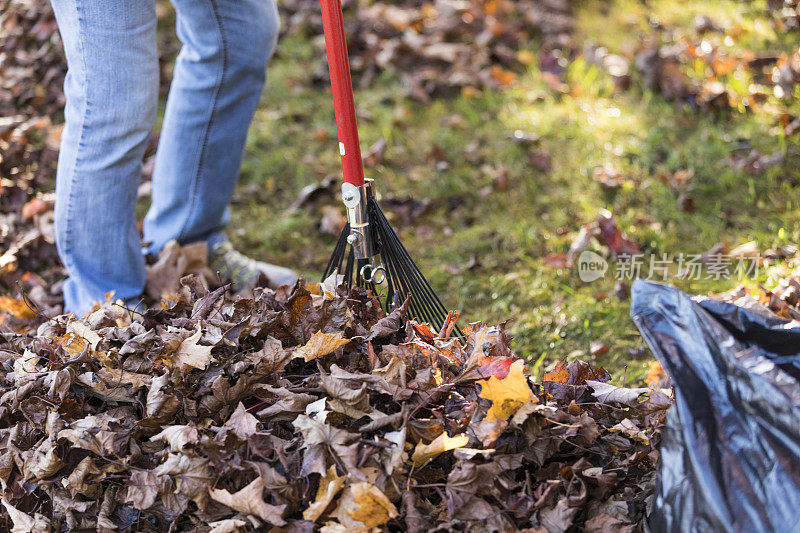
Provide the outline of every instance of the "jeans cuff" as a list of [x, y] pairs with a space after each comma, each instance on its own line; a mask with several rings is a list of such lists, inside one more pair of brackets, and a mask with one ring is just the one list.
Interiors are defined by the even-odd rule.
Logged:
[[209, 254], [216, 248], [220, 245], [229, 240], [226, 234], [222, 232], [214, 232], [206, 239], [208, 246]]

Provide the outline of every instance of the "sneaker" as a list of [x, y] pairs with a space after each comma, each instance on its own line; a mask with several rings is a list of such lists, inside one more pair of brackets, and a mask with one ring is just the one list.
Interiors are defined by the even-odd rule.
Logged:
[[297, 279], [297, 274], [290, 269], [252, 259], [235, 250], [227, 240], [213, 246], [209, 252], [209, 266], [214, 272], [218, 272], [223, 279], [230, 280], [234, 284], [236, 291], [250, 290], [255, 287], [261, 274], [267, 278], [269, 287], [274, 289], [280, 286], [293, 284]]

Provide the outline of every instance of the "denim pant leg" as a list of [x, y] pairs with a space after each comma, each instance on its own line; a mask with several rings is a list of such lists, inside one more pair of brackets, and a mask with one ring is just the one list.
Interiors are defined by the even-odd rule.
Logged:
[[274, 0], [173, 0], [177, 15], [177, 33], [183, 45], [176, 62], [153, 174], [152, 204], [144, 223], [144, 241], [150, 243], [149, 251], [159, 251], [170, 239], [177, 239], [183, 244], [201, 240], [218, 240], [228, 219], [227, 207], [238, 177], [247, 131], [266, 80], [266, 65], [276, 45], [279, 27], [279, 18]]
[[102, 301], [106, 292], [114, 290], [117, 298], [131, 298], [141, 294], [144, 285], [145, 273], [140, 241], [135, 223], [135, 205], [143, 154], [156, 116], [158, 75], [155, 0], [52, 0], [67, 58], [65, 126], [63, 133], [57, 171], [56, 202], [56, 240], [59, 253], [69, 276], [64, 285], [65, 309], [79, 314], [89, 309], [94, 301]]

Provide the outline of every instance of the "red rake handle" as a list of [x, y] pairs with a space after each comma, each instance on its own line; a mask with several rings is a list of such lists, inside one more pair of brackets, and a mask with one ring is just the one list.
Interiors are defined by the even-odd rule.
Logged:
[[327, 55], [332, 88], [337, 129], [344, 181], [356, 186], [361, 186], [365, 183], [357, 127], [353, 93], [345, 35], [342, 10], [340, 0], [320, 0]]

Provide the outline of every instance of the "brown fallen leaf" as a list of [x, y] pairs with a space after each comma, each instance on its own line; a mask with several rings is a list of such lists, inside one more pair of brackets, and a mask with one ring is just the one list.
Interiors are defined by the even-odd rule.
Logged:
[[208, 282], [214, 282], [217, 278], [208, 267], [208, 247], [205, 241], [202, 241], [184, 246], [181, 246], [174, 240], [167, 243], [159, 253], [158, 261], [154, 264], [146, 266], [146, 283], [145, 290], [148, 296], [159, 301], [162, 296], [175, 292], [179, 286], [179, 281], [184, 275], [197, 274]]
[[175, 354], [174, 358], [180, 367], [190, 367], [202, 370], [206, 368], [211, 360], [211, 356], [212, 346], [206, 346], [198, 344], [202, 336], [200, 324], [198, 323], [195, 332], [181, 342]]
[[344, 228], [347, 222], [339, 207], [329, 206], [322, 206], [322, 215], [319, 227], [320, 231], [338, 237]]
[[596, 236], [601, 243], [609, 247], [615, 256], [637, 254], [640, 250], [638, 244], [634, 241], [626, 237], [617, 226], [614, 216], [608, 211], [602, 210], [595, 222], [599, 230]]
[[199, 442], [199, 433], [196, 427], [185, 425], [173, 425], [165, 428], [159, 433], [150, 438], [151, 441], [162, 441], [169, 444], [171, 451], [176, 452], [182, 452], [185, 446]]
[[570, 261], [568, 255], [562, 252], [548, 254], [548, 255], [543, 258], [544, 263], [550, 267], [559, 269], [566, 268], [570, 266]]
[[212, 528], [208, 533], [235, 533], [246, 530], [250, 523], [240, 519], [232, 518], [223, 520], [211, 522], [208, 525]]
[[613, 189], [621, 187], [624, 183], [624, 179], [619, 169], [611, 165], [603, 165], [605, 166], [598, 167], [593, 170], [592, 175], [593, 179], [603, 186], [609, 189]]
[[146, 510], [153, 506], [159, 493], [159, 478], [154, 472], [147, 470], [135, 470], [131, 475], [126, 496], [125, 501], [133, 504], [136, 509], [141, 510]]
[[332, 334], [320, 332], [315, 332], [305, 345], [295, 350], [293, 357], [298, 358], [302, 358], [306, 361], [310, 361], [323, 356], [331, 354], [339, 348], [349, 343], [349, 339], [343, 337], [343, 333], [339, 332]]
[[620, 387], [599, 381], [587, 380], [586, 384], [594, 390], [593, 395], [600, 403], [620, 403], [626, 405], [633, 406], [637, 404], [639, 397], [643, 394], [650, 392], [650, 388], [630, 388]]
[[661, 388], [666, 387], [669, 380], [667, 375], [659, 361], [650, 361], [648, 368], [648, 372], [645, 381], [649, 387], [654, 387]]
[[10, 529], [11, 533], [50, 533], [51, 529], [51, 523], [45, 516], [35, 512], [33, 517], [19, 510], [7, 502], [4, 497], [0, 501], [4, 506], [13, 525]]
[[617, 424], [607, 429], [612, 432], [619, 432], [644, 444], [649, 444], [649, 438], [645, 432], [637, 426], [634, 422], [627, 418], [626, 418]]
[[282, 526], [286, 524], [282, 517], [286, 505], [274, 506], [267, 503], [263, 500], [262, 494], [267, 481], [262, 477], [258, 477], [236, 493], [232, 494], [224, 489], [209, 489], [209, 494], [212, 499], [235, 510], [246, 514], [255, 516], [274, 526]]
[[228, 433], [232, 433], [244, 441], [249, 437], [257, 432], [258, 419], [246, 410], [243, 403], [239, 402], [237, 407], [228, 420], [223, 426], [217, 437], [219, 439], [223, 441]]

